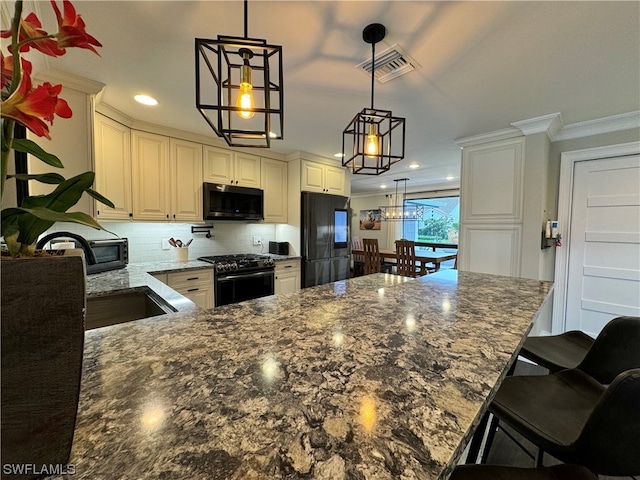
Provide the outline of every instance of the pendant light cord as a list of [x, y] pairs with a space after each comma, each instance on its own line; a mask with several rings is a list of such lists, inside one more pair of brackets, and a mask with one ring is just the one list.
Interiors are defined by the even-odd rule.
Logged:
[[247, 39], [248, 37], [248, 0], [244, 0], [244, 38]]
[[371, 78], [371, 108], [373, 111], [374, 107], [374, 84], [375, 62], [375, 45], [376, 41], [372, 42], [372, 57]]

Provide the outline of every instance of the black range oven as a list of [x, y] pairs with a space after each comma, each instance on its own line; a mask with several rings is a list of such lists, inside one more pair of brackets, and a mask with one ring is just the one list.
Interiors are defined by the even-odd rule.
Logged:
[[197, 259], [214, 264], [214, 301], [215, 307], [274, 294], [275, 272], [275, 264], [272, 258], [266, 255], [243, 254], [239, 255], [225, 255], [201, 257]]

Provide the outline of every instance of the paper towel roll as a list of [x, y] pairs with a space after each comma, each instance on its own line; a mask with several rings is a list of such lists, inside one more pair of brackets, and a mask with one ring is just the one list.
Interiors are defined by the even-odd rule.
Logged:
[[74, 249], [75, 247], [75, 243], [73, 242], [59, 242], [52, 245], [52, 249], [55, 250], [59, 250]]

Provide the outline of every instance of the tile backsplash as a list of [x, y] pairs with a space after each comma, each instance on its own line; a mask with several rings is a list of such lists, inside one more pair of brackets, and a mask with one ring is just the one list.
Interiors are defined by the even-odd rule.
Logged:
[[[200, 256], [221, 254], [246, 253], [268, 253], [268, 242], [276, 240], [276, 224], [267, 224], [223, 221], [215, 223], [211, 230], [212, 238], [206, 238], [205, 234], [191, 234], [191, 224], [138, 222], [134, 223], [122, 222], [101, 222], [102, 226], [119, 237], [128, 239], [129, 245], [129, 263], [138, 263], [171, 260], [176, 258], [175, 247], [164, 251], [161, 240], [170, 238], [179, 239], [185, 243], [194, 238], [189, 248], [189, 259], [193, 260]], [[111, 233], [72, 223], [58, 223], [46, 232], [67, 231], [78, 234], [89, 240], [116, 238]], [[260, 237], [262, 245], [253, 245], [253, 239], [255, 235]]]

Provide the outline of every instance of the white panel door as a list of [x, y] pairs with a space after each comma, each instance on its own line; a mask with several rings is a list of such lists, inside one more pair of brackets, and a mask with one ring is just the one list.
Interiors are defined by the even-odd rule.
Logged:
[[566, 311], [566, 330], [579, 329], [595, 336], [610, 319], [625, 315], [640, 315], [640, 155], [576, 162], [574, 173], [573, 198], [571, 216]]

